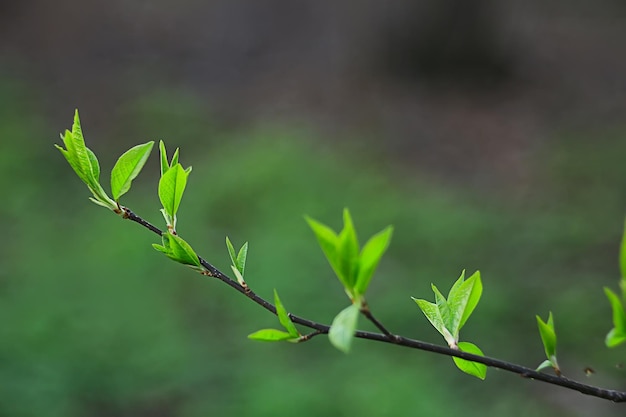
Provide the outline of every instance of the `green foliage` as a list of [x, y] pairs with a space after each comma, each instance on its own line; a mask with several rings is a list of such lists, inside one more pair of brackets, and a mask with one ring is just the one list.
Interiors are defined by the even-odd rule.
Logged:
[[611, 306], [612, 312], [613, 327], [606, 336], [605, 341], [607, 347], [611, 348], [619, 346], [626, 341], [626, 222], [625, 224], [620, 249], [619, 259], [621, 279], [619, 284], [621, 291], [622, 299], [614, 291], [607, 287], [603, 288]]
[[[454, 328], [456, 321], [459, 331], [461, 327], [462, 327], [469, 317], [469, 316], [476, 305], [480, 296], [480, 291], [474, 291], [473, 287], [471, 292], [469, 290], [469, 295], [466, 299], [464, 294], [468, 292], [464, 289], [462, 292], [460, 287], [458, 291], [460, 295], [453, 297], [451, 295], [453, 291], [451, 290], [447, 300], [443, 296], [433, 285], [433, 291], [434, 289], [437, 304], [429, 303], [428, 304], [435, 307], [440, 318], [441, 323], [440, 328], [447, 329], [443, 323], [448, 323], [450, 328]], [[432, 233], [433, 231], [437, 231], [437, 227], [428, 230], [431, 225], [420, 225], [424, 226], [427, 231], [424, 238], [426, 240], [430, 239], [434, 242], [432, 248], [445, 247], [447, 243], [445, 234], [437, 233]], [[172, 253], [176, 252], [178, 253], [175, 257], [177, 261], [183, 260], [185, 261], [181, 263], [193, 264], [193, 255], [192, 257], [186, 249], [182, 247], [186, 244], [183, 240], [184, 244], [182, 244], [176, 240], [173, 244], [170, 242], [168, 237], [168, 242], [171, 248], [172, 246], [179, 247], [176, 251], [172, 249], [171, 251]], [[356, 232], [354, 232], [354, 228], [352, 224], [351, 229], [352, 227], [353, 236], [350, 236], [350, 233], [346, 233], [343, 237], [341, 249], [346, 251], [346, 253], [354, 254], [354, 245], [352, 245], [353, 242], [357, 242], [356, 248], [358, 254], [358, 242], [356, 238]], [[342, 316], [341, 319], [342, 323], [336, 326], [337, 331], [342, 329], [348, 331], [337, 332], [344, 336], [340, 336], [339, 340], [347, 334], [352, 335], [356, 326], [356, 320], [358, 317], [358, 307], [354, 304], [348, 308], [352, 307], [354, 311], [353, 313], [355, 318], [354, 322], [354, 326], [351, 331], [349, 326], [344, 326], [345, 317]], [[350, 281], [349, 282], [353, 284], [354, 293], [358, 294], [366, 292], [368, 282], [371, 277], [370, 273], [369, 278], [365, 279], [360, 277], [357, 273], [357, 278]], [[172, 163], [167, 163], [167, 157], [165, 154], [165, 149], [163, 144], [163, 149], [161, 161], [162, 174], [167, 172], [172, 166], [178, 165], [178, 155], [179, 153], [177, 149], [172, 159]], [[455, 362], [459, 368], [465, 371], [478, 377], [481, 377], [479, 371], [475, 371], [464, 369], [479, 364], [475, 364], [472, 362], [465, 361], [465, 363], [461, 359], [459, 363], [457, 360], [458, 358], [455, 358]], [[460, 350], [464, 351], [479, 354], [483, 354], [476, 346], [471, 344], [467, 342], [458, 342], [457, 346]], [[276, 337], [283, 337], [285, 334], [289, 335], [289, 332], [284, 332], [277, 330], [268, 329], [267, 331], [260, 331], [262, 332], [266, 332], [263, 337], [267, 338]], [[89, 155], [92, 169], [95, 177], [98, 178], [99, 176], [99, 167], [96, 159], [92, 152]], [[234, 261], [237, 260], [241, 254], [241, 249], [236, 259], [234, 256], [234, 248], [232, 248], [232, 254], [231, 252], [231, 248], [229, 248], [229, 253], [231, 256], [231, 260], [233, 260], [233, 264], [234, 270], [240, 271], [243, 279], [243, 273], [238, 268], [238, 263]], [[349, 262], [347, 263], [343, 263], [340, 265], [343, 270], [348, 270], [351, 275], [355, 273], [353, 264]], [[455, 315], [454, 312], [458, 312], [459, 305], [465, 303], [465, 311], [467, 311], [467, 314]], [[388, 230], [388, 236], [387, 241], [383, 246], [382, 252], [384, 252], [389, 239], [391, 235], [391, 229], [389, 228], [375, 236], [375, 237], [382, 234]], [[164, 240], [163, 245], [164, 246], [156, 245], [161, 247], [158, 250], [166, 253], [171, 252], [167, 248]], [[445, 226], [451, 231], [457, 232], [458, 228], [454, 226], [454, 219], [452, 224]], [[364, 248], [360, 255], [361, 258], [365, 258], [363, 254], [365, 252], [369, 242], [364, 246]], [[466, 210], [459, 211], [459, 216], [466, 216]], [[373, 269], [375, 269], [380, 258], [371, 264], [373, 264]], [[437, 206], [437, 204], [441, 204], [441, 202], [434, 204], [431, 202], [427, 202], [426, 204], [433, 204], [431, 208]], [[278, 307], [279, 301], [276, 301], [277, 309], [277, 313], [280, 319], [280, 314]], [[352, 336], [347, 338], [348, 342], [347, 341], [348, 350]], [[623, 248], [622, 250], [621, 260], [622, 264], [622, 271], [623, 269]], [[113, 192], [114, 198], [118, 198], [124, 193], [122, 193], [115, 197], [116, 192]], [[471, 247], [475, 244], [473, 237], [471, 240]], [[220, 167], [223, 169], [230, 166], [227, 164]], [[167, 234], [166, 235], [172, 236], [179, 237], [174, 234]], [[341, 233], [336, 237], [340, 240], [341, 235]], [[163, 159], [165, 160], [165, 164], [166, 168], [164, 169]], [[363, 264], [359, 264], [359, 268], [363, 268]], [[276, 332], [283, 333], [283, 336], [275, 333]], [[449, 223], [449, 218], [446, 218], [446, 223]], [[284, 284], [289, 285], [288, 279]], [[307, 188], [301, 185], [303, 184], [298, 184], [302, 188]], [[227, 189], [229, 187], [219, 187], [223, 189]], [[407, 213], [411, 213], [411, 210], [407, 209]], [[471, 233], [468, 232], [467, 235], [471, 237]], [[335, 321], [340, 318], [339, 314]], [[460, 238], [461, 241], [464, 241], [464, 238]], [[256, 154], [254, 158], [259, 158]], [[346, 223], [344, 214], [344, 224]], [[359, 286], [359, 282], [364, 283]], [[619, 302], [619, 298], [615, 295], [615, 296]], [[333, 322], [333, 327], [335, 327], [335, 322]], [[451, 212], [455, 209], [450, 208]], [[192, 249], [191, 251], [197, 258]], [[484, 249], [488, 251], [493, 249]], [[482, 284], [479, 289], [482, 290]], [[273, 248], [272, 244], [267, 246], [272, 246], [272, 250]], [[68, 148], [67, 143], [65, 148]], [[180, 199], [177, 203], [180, 204]], [[482, 378], [485, 378], [483, 373]], [[249, 181], [249, 179], [245, 180], [243, 181]], [[421, 200], [419, 204], [422, 204]], [[63, 155], [67, 158], [65, 154]], [[441, 217], [446, 217], [445, 215]], [[370, 241], [374, 239], [373, 237]], [[244, 259], [246, 258], [244, 254]], [[424, 301], [423, 299], [419, 301]], [[452, 334], [450, 335], [454, 338]], [[613, 302], [610, 303], [613, 305]], [[163, 154], [165, 157], [163, 158]], [[216, 172], [220, 172], [219, 170]], [[295, 200], [297, 201], [297, 197]], [[259, 223], [261, 222], [259, 219]], [[430, 240], [428, 243], [430, 244]], [[230, 246], [232, 247], [232, 243]], [[453, 249], [449, 249], [452, 251]], [[454, 302], [450, 301], [453, 300]], [[245, 166], [245, 164], [242, 165]], [[351, 218], [350, 221], [351, 224]], [[319, 235], [318, 238], [319, 241]], [[188, 262], [191, 261], [191, 263]], [[361, 270], [358, 271], [361, 272]], [[245, 264], [245, 259], [244, 263]]]
[[229, 255], [232, 263], [231, 268], [237, 279], [240, 285], [244, 285], [245, 281], [244, 282], [245, 267], [248, 249], [248, 242], [245, 242], [237, 254], [229, 238], [226, 236], [226, 243]]
[[274, 299], [277, 315], [280, 323], [286, 331], [284, 331], [273, 329], [263, 329], [249, 335], [248, 338], [261, 341], [297, 341], [301, 336], [294, 324], [291, 320], [285, 308], [280, 299], [276, 290], [274, 290]]
[[162, 245], [155, 244], [151, 245], [158, 251], [163, 253], [171, 259], [177, 262], [197, 268], [197, 269], [202, 270], [202, 266], [196, 253], [188, 243], [179, 236], [168, 231], [162, 235]]
[[544, 322], [537, 314], [536, 318], [539, 331], [547, 359], [538, 366], [537, 371], [551, 366], [557, 374], [560, 375], [560, 369], [558, 365], [556, 353], [557, 339], [554, 326], [554, 322], [552, 312], [550, 312], [547, 322]]
[[359, 313], [359, 306], [356, 304], [352, 304], [343, 310], [334, 318], [328, 336], [331, 343], [338, 349], [345, 353], [349, 353], [357, 325]]
[[[484, 356], [481, 350], [476, 346], [467, 342], [459, 342], [459, 332], [466, 322], [477, 305], [482, 295], [482, 284], [479, 270], [466, 280], [464, 270], [461, 275], [453, 285], [449, 292], [447, 300], [434, 284], [431, 284], [435, 297], [435, 304], [422, 299], [412, 298], [432, 325], [444, 338], [451, 348], [469, 352]], [[481, 379], [486, 377], [486, 366], [456, 358], [454, 358], [454, 362], [460, 370]]]
[[191, 166], [185, 169], [178, 162], [179, 152], [178, 148], [175, 152], [170, 163], [167, 162], [167, 158], [166, 149], [164, 144], [161, 140], [159, 144], [161, 167], [161, 176], [158, 187], [158, 195], [163, 207], [161, 211], [166, 221], [169, 230], [175, 231], [176, 227], [176, 214], [178, 211], [187, 182], [188, 177], [192, 169]]
[[[453, 360], [456, 366], [462, 371], [468, 374], [476, 377], [482, 380], [486, 379], [487, 366], [483, 364], [471, 361], [456, 357], [453, 357]], [[484, 356], [483, 352], [475, 345], [469, 342], [458, 342], [458, 349], [461, 351], [481, 356]]]
[[61, 152], [77, 175], [88, 187], [94, 197], [89, 199], [93, 202], [114, 211], [118, 210], [116, 202], [111, 199], [106, 193], [99, 182], [100, 170], [98, 159], [90, 149], [86, 147], [82, 132], [78, 110], [76, 110], [71, 131], [67, 130], [61, 136], [66, 149], [58, 145], [54, 146], [61, 151]]
[[140, 172], [147, 160], [154, 145], [154, 140], [144, 144], [135, 146], [126, 152], [118, 159], [111, 172], [111, 190], [114, 200], [119, 202], [119, 198], [129, 190], [132, 182]]
[[346, 207], [343, 213], [344, 223], [343, 229], [337, 234], [329, 227], [309, 217], [306, 220], [316, 236], [318, 242], [328, 261], [353, 302], [362, 298], [366, 292], [372, 277], [379, 263], [389, 244], [394, 229], [390, 226], [373, 236], [360, 252], [356, 231], [349, 211]]
[[626, 311], [622, 302], [617, 294], [609, 288], [605, 287], [604, 290], [606, 295], [609, 300], [612, 310], [613, 327], [606, 336], [605, 344], [611, 348], [618, 346], [626, 341]]

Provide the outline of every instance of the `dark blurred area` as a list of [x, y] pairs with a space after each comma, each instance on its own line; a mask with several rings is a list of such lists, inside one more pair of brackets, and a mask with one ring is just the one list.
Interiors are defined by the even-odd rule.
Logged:
[[[490, 369], [484, 383], [457, 371], [450, 359], [357, 340], [350, 356], [342, 355], [321, 336], [301, 345], [252, 343], [245, 336], [258, 329], [279, 326], [276, 319], [228, 288], [172, 263], [149, 247], [158, 238], [88, 202], [88, 192], [53, 146], [79, 107], [87, 143], [101, 159], [103, 187], [117, 156], [138, 142], [163, 139], [171, 149], [181, 145], [181, 163], [195, 166], [179, 214], [179, 232], [199, 253], [224, 271], [228, 269], [225, 234], [237, 245], [250, 241], [247, 281], [255, 291], [270, 300], [275, 287], [290, 312], [328, 323], [348, 302], [301, 215], [307, 214], [339, 228], [342, 207], [350, 206], [362, 241], [391, 222], [397, 232], [373, 282], [368, 299], [374, 313], [396, 333], [444, 344], [409, 297], [432, 298], [430, 282], [447, 289], [463, 270], [481, 269], [485, 288], [482, 301], [460, 336], [480, 346], [486, 354], [535, 367], [544, 359], [534, 315], [554, 314], [564, 375], [608, 388], [626, 390], [625, 348], [605, 349], [604, 338], [611, 326], [610, 308], [601, 288], [618, 284], [617, 255], [626, 206], [626, 7], [619, 1], [422, 0], [372, 1], [251, 0], [94, 2], [26, 0], [0, 3], [0, 183], [4, 232], [0, 270], [0, 410], [1, 416], [204, 416], [208, 415], [301, 416], [459, 415], [472, 416], [623, 416], [623, 407]], [[123, 203], [160, 227], [157, 159], [154, 154]]]

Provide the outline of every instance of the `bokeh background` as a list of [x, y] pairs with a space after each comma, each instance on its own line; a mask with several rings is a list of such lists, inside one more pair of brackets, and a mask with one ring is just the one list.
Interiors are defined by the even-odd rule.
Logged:
[[[278, 324], [275, 318], [225, 286], [169, 261], [150, 247], [156, 236], [88, 202], [86, 189], [53, 146], [79, 107], [87, 142], [100, 158], [104, 181], [117, 156], [136, 143], [164, 139], [170, 148], [181, 146], [181, 162], [194, 167], [179, 216], [178, 231], [208, 260], [227, 271], [226, 234], [238, 245], [250, 241], [247, 282], [267, 299], [276, 287], [290, 312], [328, 323], [348, 303], [303, 219], [305, 213], [339, 228], [342, 207], [350, 207], [362, 240], [389, 224], [395, 224], [394, 240], [371, 285], [369, 299], [373, 312], [396, 333], [443, 344], [409, 296], [431, 298], [430, 282], [447, 289], [463, 270], [482, 270], [484, 298], [460, 336], [479, 345], [487, 354], [534, 367], [544, 359], [534, 316], [555, 313], [561, 366], [567, 376], [609, 388], [626, 389], [625, 349], [606, 350], [602, 342], [611, 325], [610, 310], [601, 288], [618, 284], [617, 254], [626, 203], [626, 9], [622, 1], [457, 0], [383, 1], [246, 0], [97, 2], [24, 0], [0, 3], [0, 176], [2, 228], [0, 281], [0, 415], [5, 416], [326, 416], [579, 416], [624, 416], [624, 407], [490, 369], [484, 383], [457, 371], [450, 358], [357, 340], [350, 356], [334, 350], [323, 336], [301, 345], [252, 343], [245, 335]], [[157, 195], [158, 165], [154, 154], [123, 203], [153, 223], [162, 225]]]

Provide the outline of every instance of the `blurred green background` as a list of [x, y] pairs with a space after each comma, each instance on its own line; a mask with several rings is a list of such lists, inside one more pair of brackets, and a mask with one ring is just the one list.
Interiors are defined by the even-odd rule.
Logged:
[[[609, 48], [594, 53], [607, 37], [624, 34], [621, 26], [607, 24], [624, 9], [609, 4], [594, 9], [593, 22], [583, 1], [563, 15], [556, 6], [548, 23], [536, 1], [521, 10], [515, 1], [505, 6], [478, 1], [463, 7], [453, 1], [395, 5], [380, 13], [380, 6], [303, 2], [297, 7], [271, 2], [183, 2], [175, 9], [165, 4], [111, 2], [104, 10], [66, 0], [52, 4], [31, 0], [4, 7], [0, 65], [1, 211], [4, 229], [0, 278], [0, 415], [13, 416], [345, 416], [416, 415], [517, 416], [624, 415], [624, 407], [492, 369], [484, 382], [460, 373], [449, 358], [357, 339], [349, 356], [334, 350], [323, 336], [300, 345], [251, 342], [245, 335], [278, 324], [275, 318], [227, 287], [170, 261], [149, 246], [159, 240], [151, 233], [88, 202], [88, 192], [53, 146], [79, 106], [87, 144], [99, 155], [105, 186], [108, 172], [121, 152], [148, 139], [164, 139], [169, 148], [181, 146], [181, 163], [194, 166], [179, 215], [178, 231], [200, 254], [225, 272], [230, 267], [223, 237], [227, 234], [237, 246], [250, 241], [246, 280], [257, 293], [269, 299], [275, 287], [289, 311], [327, 324], [348, 302], [303, 219], [304, 213], [339, 228], [342, 207], [350, 207], [362, 241], [388, 224], [396, 226], [392, 244], [369, 289], [372, 312], [395, 333], [443, 344], [410, 297], [432, 298], [430, 282], [447, 289], [463, 270], [481, 270], [485, 287], [482, 301], [460, 336], [479, 345], [489, 355], [534, 367], [544, 359], [534, 316], [555, 313], [560, 363], [566, 376], [609, 388], [626, 389], [625, 350], [603, 347], [612, 319], [602, 286], [617, 286], [617, 255], [626, 206], [626, 151], [622, 65]], [[158, 165], [155, 153], [123, 203], [162, 228], [157, 193]], [[458, 22], [458, 32], [481, 35], [462, 42], [445, 37], [446, 22]], [[561, 48], [568, 36], [587, 41], [569, 50]], [[423, 31], [408, 30], [430, 16], [434, 23]], [[512, 28], [498, 23], [503, 16], [518, 24]], [[587, 30], [608, 26], [591, 36]], [[343, 54], [358, 44], [353, 56]], [[361, 328], [374, 330], [362, 319]]]

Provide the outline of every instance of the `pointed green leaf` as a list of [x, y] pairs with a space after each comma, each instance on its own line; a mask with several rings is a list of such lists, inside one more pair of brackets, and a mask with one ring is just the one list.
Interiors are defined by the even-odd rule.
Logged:
[[236, 253], [231, 241], [230, 240], [228, 236], [226, 238], [226, 243], [228, 251], [232, 264], [233, 265], [236, 267], [237, 266], [237, 262]]
[[548, 359], [545, 359], [536, 369], [536, 371], [539, 371], [546, 368], [551, 367], [549, 368], [554, 368], [554, 366], [552, 362]]
[[609, 288], [605, 287], [604, 290], [607, 297], [608, 298], [612, 308], [612, 315], [614, 328], [608, 334], [605, 341], [607, 347], [615, 347], [626, 341], [626, 312], [618, 295]]
[[87, 152], [89, 158], [93, 176], [94, 180], [95, 178], [95, 183], [99, 184], [100, 169], [99, 162], [96, 156], [93, 151], [92, 151], [88, 148], [86, 148]]
[[457, 338], [459, 332], [475, 308], [482, 294], [482, 284], [480, 278], [480, 272], [476, 271], [468, 280], [464, 280], [464, 270], [460, 277], [454, 284], [449, 293], [447, 300], [451, 316], [450, 329]]
[[164, 143], [161, 139], [159, 142], [160, 159], [161, 177], [170, 167], [167, 159], [167, 155], [165, 145]]
[[154, 140], [143, 144], [135, 146], [127, 151], [118, 159], [111, 172], [111, 191], [115, 202], [130, 189], [132, 182], [140, 172], [147, 160], [154, 144]]
[[152, 247], [156, 250], [167, 255], [168, 253], [168, 249], [164, 246], [157, 244], [152, 244]]
[[539, 330], [542, 341], [547, 358], [551, 360], [554, 357], [556, 357], [556, 348], [557, 342], [552, 314], [550, 311], [549, 316], [547, 323], [542, 320], [538, 315], [536, 317]]
[[278, 294], [276, 290], [274, 290], [274, 296], [275, 304], [277, 312], [277, 315], [281, 324], [287, 331], [292, 337], [299, 337], [300, 335], [297, 329], [294, 324], [291, 320], [285, 308], [279, 298]]
[[96, 202], [100, 205], [115, 211], [117, 210], [117, 204], [109, 198], [99, 183], [100, 167], [97, 158], [93, 152], [86, 147], [82, 133], [78, 112], [76, 110], [72, 131], [66, 130], [64, 135], [60, 135], [65, 147], [65, 149], [58, 145], [54, 146], [61, 151], [61, 152], [77, 175], [88, 187], [94, 197], [92, 201]]
[[263, 329], [248, 335], [248, 338], [253, 340], [273, 342], [278, 341], [282, 341], [291, 340], [295, 337], [286, 332], [274, 329]]
[[348, 283], [339, 266], [338, 256], [338, 250], [339, 238], [333, 230], [327, 226], [305, 215], [305, 219], [314, 233], [322, 250], [333, 270], [345, 287]]
[[345, 353], [349, 352], [356, 329], [359, 312], [359, 308], [357, 304], [353, 304], [343, 310], [334, 318], [328, 335], [330, 341], [336, 348]]
[[456, 344], [455, 339], [446, 327], [443, 320], [439, 309], [437, 305], [428, 301], [421, 299], [412, 298], [429, 321], [438, 332], [444, 336], [445, 340], [449, 345]]
[[357, 281], [354, 289], [357, 294], [365, 294], [374, 273], [383, 255], [387, 249], [392, 236], [393, 230], [393, 226], [388, 226], [387, 228], [370, 238], [363, 248], [360, 255]]
[[245, 281], [240, 271], [233, 265], [231, 265], [231, 268], [239, 284], [243, 286], [245, 282]]
[[609, 331], [609, 332], [606, 337], [605, 344], [606, 342], [607, 347], [612, 348], [617, 346], [625, 342], [626, 342], [626, 333], [618, 331], [618, 329], [614, 328]]
[[237, 256], [237, 266], [243, 276], [245, 272], [245, 268], [248, 250], [248, 242], [245, 242], [241, 248]]
[[359, 259], [359, 245], [358, 240], [352, 219], [348, 209], [344, 209], [344, 226], [338, 238], [338, 244], [339, 266], [347, 283], [346, 289], [351, 293], [353, 290], [356, 283], [358, 263]]
[[435, 302], [439, 311], [442, 320], [446, 329], [454, 336], [455, 336], [452, 330], [451, 312], [446, 299], [434, 284], [431, 284], [431, 287], [435, 295]]
[[171, 259], [183, 264], [201, 268], [201, 264], [197, 255], [190, 245], [180, 237], [177, 235], [172, 234], [168, 232], [162, 235], [163, 246], [153, 244], [153, 247], [157, 250], [166, 254]]
[[168, 170], [161, 178], [159, 182], [159, 188], [158, 192], [160, 200], [167, 214], [172, 218], [176, 215], [181, 201], [184, 190], [186, 186], [188, 173], [187, 174], [179, 163]]
[[74, 154], [83, 171], [84, 175], [89, 179], [90, 185], [94, 183], [93, 171], [91, 165], [91, 160], [85, 144], [79, 117], [78, 111], [76, 109], [71, 134]]
[[[176, 149], [173, 155], [170, 163], [170, 167], [174, 166], [174, 165], [178, 164], [179, 158], [179, 148], [176, 148]], [[187, 169], [191, 169], [191, 167], [190, 167]]]
[[[453, 357], [454, 362], [459, 369], [464, 372], [468, 374], [476, 377], [482, 380], [486, 379], [487, 366], [483, 364], [462, 359], [457, 357]], [[459, 342], [458, 346], [461, 351], [477, 355], [484, 356], [483, 352], [475, 345], [471, 343], [467, 342]]]

